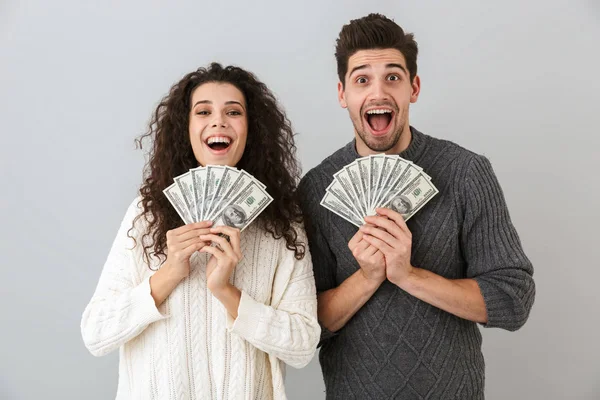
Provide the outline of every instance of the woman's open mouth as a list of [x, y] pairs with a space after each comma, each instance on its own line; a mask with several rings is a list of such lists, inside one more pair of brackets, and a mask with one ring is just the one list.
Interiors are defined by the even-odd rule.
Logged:
[[222, 154], [227, 152], [231, 145], [233, 141], [232, 139], [226, 136], [210, 136], [205, 142], [205, 143], [212, 153], [218, 154]]

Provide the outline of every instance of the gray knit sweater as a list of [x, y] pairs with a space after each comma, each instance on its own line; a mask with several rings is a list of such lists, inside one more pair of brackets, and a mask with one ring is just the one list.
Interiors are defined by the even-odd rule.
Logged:
[[[532, 265], [524, 253], [517, 233], [511, 222], [502, 191], [488, 160], [453, 143], [431, 137], [411, 128], [412, 140], [408, 148], [398, 155], [422, 167], [440, 192], [407, 222], [412, 234], [412, 264], [450, 279], [471, 278], [476, 280], [484, 297], [488, 316], [487, 327], [497, 327], [512, 331], [521, 327], [527, 319], [535, 297]], [[386, 280], [371, 298], [342, 329], [333, 334], [325, 331], [321, 341], [320, 358], [328, 399], [484, 399], [484, 360], [481, 350], [482, 338], [476, 323], [459, 318], [415, 298]], [[346, 245], [358, 228], [318, 204], [336, 171], [359, 157], [353, 140], [303, 176], [298, 190], [305, 218], [318, 292], [336, 287], [360, 268]]]

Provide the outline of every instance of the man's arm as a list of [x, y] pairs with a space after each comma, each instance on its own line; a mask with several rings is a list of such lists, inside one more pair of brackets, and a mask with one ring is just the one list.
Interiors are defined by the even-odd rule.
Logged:
[[320, 293], [318, 297], [318, 313], [320, 322], [324, 328], [331, 332], [335, 332], [341, 329], [372, 296], [386, 278], [385, 271], [385, 262], [382, 253], [362, 239], [364, 235], [359, 231], [351, 240], [348, 245], [361, 268], [349, 277], [337, 287]]
[[367, 225], [359, 228], [364, 234], [364, 240], [380, 250], [385, 257], [387, 279], [408, 293], [419, 299], [450, 313], [465, 319], [482, 323], [488, 322], [485, 303], [477, 282], [472, 279], [451, 280], [424, 269], [414, 267], [410, 264], [412, 240], [412, 235], [401, 214], [389, 209], [376, 209], [380, 216], [368, 217], [364, 220], [375, 226]]
[[385, 268], [383, 255], [363, 240], [360, 231], [355, 235], [348, 245], [356, 257], [360, 258], [359, 264], [370, 265], [380, 273], [374, 274], [361, 268], [338, 286], [336, 275], [337, 261], [334, 254], [329, 246], [328, 236], [329, 232], [329, 216], [319, 204], [321, 196], [317, 187], [325, 188], [328, 182], [321, 182], [318, 175], [308, 173], [301, 181], [298, 187], [297, 196], [303, 213], [307, 237], [313, 264], [313, 268], [318, 298], [318, 316], [322, 329], [321, 341], [326, 340], [347, 323], [350, 318], [365, 304], [385, 279]]
[[365, 233], [364, 239], [385, 254], [387, 279], [414, 296], [445, 311], [469, 320], [484, 323], [486, 327], [497, 327], [511, 331], [519, 329], [527, 321], [535, 296], [535, 285], [533, 279], [533, 267], [524, 252], [515, 229], [511, 222], [502, 191], [488, 160], [478, 155], [472, 159], [464, 179], [465, 216], [460, 240], [467, 266], [466, 275], [469, 279], [450, 280], [424, 269], [416, 268], [410, 264], [411, 234], [400, 214], [388, 209], [378, 209], [379, 217], [367, 217], [366, 221], [383, 229], [366, 226], [360, 229]]

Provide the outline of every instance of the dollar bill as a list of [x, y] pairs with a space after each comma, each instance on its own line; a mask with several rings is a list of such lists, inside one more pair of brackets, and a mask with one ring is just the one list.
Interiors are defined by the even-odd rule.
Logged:
[[346, 193], [340, 181], [335, 178], [331, 183], [326, 189], [326, 193], [330, 193], [352, 213], [354, 217], [360, 220], [360, 214], [354, 210], [353, 201]]
[[414, 164], [407, 163], [405, 160], [403, 160], [405, 164], [402, 171], [398, 173], [398, 175], [393, 177], [392, 179], [388, 180], [388, 185], [382, 192], [381, 196], [377, 202], [377, 206], [379, 207], [384, 204], [387, 204], [390, 198], [400, 191], [419, 174], [425, 178], [424, 174], [414, 167]]
[[178, 185], [175, 182], [162, 191], [185, 223], [185, 224], [189, 224], [194, 222], [194, 221], [187, 207], [185, 202], [184, 197]]
[[201, 208], [201, 220], [207, 220], [208, 214], [209, 209], [214, 199], [215, 193], [219, 185], [221, 179], [226, 169], [226, 166], [216, 165], [208, 165], [206, 168], [206, 179], [204, 185], [204, 191], [203, 202]]
[[356, 160], [357, 165], [359, 174], [360, 189], [361, 189], [363, 195], [362, 202], [363, 207], [366, 212], [369, 208], [370, 200], [370, 162], [369, 157], [363, 157]]
[[345, 193], [347, 198], [350, 199], [352, 205], [352, 209], [356, 215], [364, 215], [364, 211], [361, 206], [359, 198], [356, 194], [352, 181], [348, 172], [344, 167], [341, 170], [334, 174], [334, 178], [339, 182], [343, 189]]
[[256, 180], [251, 180], [242, 190], [233, 197], [213, 219], [213, 226], [220, 226], [225, 225], [237, 228], [242, 231], [274, 200]]
[[202, 214], [201, 216], [202, 205], [204, 197], [204, 184], [206, 180], [206, 167], [198, 167], [190, 170], [192, 177], [195, 208], [193, 211], [195, 215], [194, 216], [195, 222], [201, 221]]
[[181, 192], [190, 216], [197, 223], [196, 217], [195, 210], [194, 187], [192, 174], [189, 170], [188, 172], [184, 174], [174, 178], [175, 182], [178, 186]]
[[391, 171], [396, 162], [396, 158], [391, 156], [383, 155], [379, 156], [379, 155], [375, 157], [382, 157], [381, 167], [380, 170], [380, 174], [377, 180], [376, 184], [374, 188], [374, 193], [371, 197], [371, 202], [370, 209], [375, 209], [377, 200], [378, 199], [386, 181], [389, 177]]
[[440, 191], [436, 188], [428, 178], [426, 174], [419, 172], [411, 181], [399, 191], [390, 196], [386, 202], [381, 206], [384, 207], [389, 208], [401, 214], [405, 220], [409, 219]]
[[370, 184], [369, 191], [369, 209], [375, 206], [373, 205], [375, 197], [378, 181], [382, 171], [383, 165], [385, 159], [385, 155], [372, 155], [369, 157], [370, 163], [369, 172], [370, 176], [369, 180]]
[[216, 215], [221, 212], [225, 205], [244, 188], [253, 180], [260, 186], [264, 189], [265, 187], [262, 183], [257, 180], [252, 176], [243, 170], [239, 170], [239, 174], [235, 180], [225, 192], [219, 198], [218, 203], [213, 206], [210, 214], [207, 219], [210, 220]]
[[334, 213], [339, 216], [358, 227], [360, 227], [363, 223], [352, 211], [331, 192], [326, 192], [320, 204]]
[[209, 220], [216, 207], [221, 203], [224, 198], [224, 196], [231, 187], [238, 177], [240, 176], [241, 172], [237, 169], [226, 166], [213, 195], [211, 203], [207, 206], [207, 213], [205, 219]]

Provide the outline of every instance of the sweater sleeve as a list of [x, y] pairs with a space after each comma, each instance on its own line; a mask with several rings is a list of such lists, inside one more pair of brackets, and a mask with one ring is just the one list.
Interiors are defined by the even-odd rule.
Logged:
[[101, 275], [94, 294], [84, 311], [81, 322], [81, 331], [84, 343], [90, 352], [95, 356], [101, 356], [111, 352], [137, 336], [150, 324], [155, 321], [166, 318], [156, 307], [150, 292], [149, 276], [143, 279], [136, 278], [138, 265], [141, 261], [141, 254], [134, 252], [135, 242], [126, 235], [139, 211], [137, 198], [130, 206], [123, 220], [103, 268]]
[[[320, 334], [320, 329], [317, 319], [317, 305], [315, 285], [310, 253], [307, 248], [304, 258], [300, 260], [295, 259], [294, 252], [284, 247], [274, 279], [270, 305], [262, 304], [243, 291], [238, 309], [238, 316], [235, 320], [228, 314], [228, 329], [237, 334], [259, 349], [281, 360], [292, 367], [301, 368], [307, 365], [314, 355]], [[299, 240], [305, 235], [299, 235]], [[302, 229], [296, 228], [299, 233]]]
[[533, 268], [523, 249], [517, 233], [511, 221], [503, 193], [489, 161], [484, 156], [476, 156], [470, 162], [465, 181], [465, 217], [461, 241], [462, 248], [467, 264], [467, 277], [475, 279], [479, 286], [486, 306], [488, 321], [484, 326], [489, 327], [497, 327], [511, 331], [519, 329], [527, 320], [534, 301], [535, 293], [535, 285], [533, 279]]

